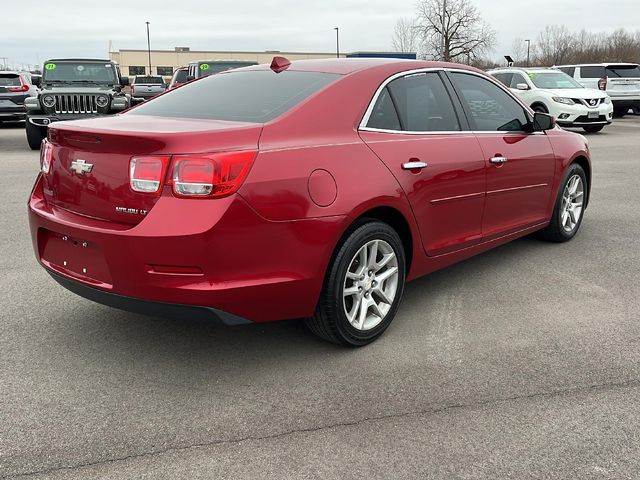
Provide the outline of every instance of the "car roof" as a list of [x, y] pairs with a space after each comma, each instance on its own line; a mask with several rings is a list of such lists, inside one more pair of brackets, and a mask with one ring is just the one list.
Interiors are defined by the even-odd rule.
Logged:
[[[477, 72], [481, 72], [481, 70], [465, 65], [452, 63], [416, 60], [380, 58], [334, 58], [332, 59], [323, 59], [301, 60], [292, 61], [287, 71], [300, 71], [326, 73], [330, 73], [344, 75], [367, 70], [372, 71], [378, 70], [383, 71], [392, 71], [401, 72], [406, 70], [432, 68], [452, 68]], [[270, 69], [270, 64], [262, 64], [243, 68], [242, 70], [266, 70]]]
[[257, 64], [258, 62], [251, 60], [247, 60], [225, 59], [212, 59], [210, 60], [201, 60], [191, 61], [190, 64], [207, 63], [250, 63]]
[[118, 63], [111, 60], [107, 59], [83, 58], [60, 58], [56, 59], [50, 59], [44, 62], [45, 63], [56, 62], [66, 62], [64, 61], [75, 62], [79, 61], [86, 62], [90, 62], [113, 63]]
[[638, 66], [638, 63], [628, 62], [609, 62], [605, 63], [596, 63], [574, 64], [558, 65], [555, 67], [573, 67], [594, 66], [612, 67], [619, 66]]
[[507, 73], [511, 72], [530, 73], [563, 73], [558, 70], [554, 68], [542, 67], [504, 67], [490, 70], [486, 73]]

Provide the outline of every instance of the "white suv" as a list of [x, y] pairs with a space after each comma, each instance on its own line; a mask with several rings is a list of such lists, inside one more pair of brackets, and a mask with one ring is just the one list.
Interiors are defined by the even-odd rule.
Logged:
[[511, 67], [488, 71], [488, 73], [507, 86], [535, 111], [550, 114], [555, 117], [558, 125], [565, 127], [581, 127], [587, 132], [598, 132], [613, 121], [613, 106], [611, 100], [607, 94], [601, 90], [586, 88], [566, 74], [556, 69], [528, 69]]
[[640, 65], [633, 63], [605, 63], [601, 64], [563, 65], [554, 67], [570, 76], [587, 88], [598, 88], [604, 91], [611, 97], [614, 107], [615, 116], [624, 116], [631, 107], [635, 111], [640, 109]]

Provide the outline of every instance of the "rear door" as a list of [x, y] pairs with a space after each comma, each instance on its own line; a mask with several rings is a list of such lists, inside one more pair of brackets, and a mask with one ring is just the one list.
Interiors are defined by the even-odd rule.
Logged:
[[528, 129], [531, 119], [521, 104], [499, 86], [482, 76], [468, 72], [450, 72], [449, 76], [456, 88], [483, 153], [486, 172], [486, 197], [482, 226], [483, 240], [490, 240], [544, 221], [548, 218], [555, 168], [555, 157], [548, 137], [541, 132], [529, 133]]
[[485, 184], [485, 168], [482, 152], [474, 135], [469, 131], [465, 117], [453, 106], [457, 101], [446, 88], [441, 73], [433, 71], [406, 74], [391, 81], [381, 90], [376, 101], [366, 115], [360, 130], [360, 136], [372, 150], [386, 165], [402, 187], [410, 203], [419, 227], [425, 252], [430, 255], [439, 255], [476, 244], [481, 240]]
[[640, 67], [636, 64], [613, 64], [606, 66], [605, 71], [607, 78], [607, 91], [610, 95], [620, 99], [627, 97], [634, 100], [640, 99]]

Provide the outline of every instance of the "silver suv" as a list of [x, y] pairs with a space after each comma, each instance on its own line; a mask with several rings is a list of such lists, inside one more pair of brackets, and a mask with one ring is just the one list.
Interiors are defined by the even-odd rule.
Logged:
[[27, 98], [38, 96], [38, 91], [37, 86], [33, 84], [31, 74], [27, 72], [5, 71], [0, 71], [0, 123], [7, 121], [24, 120], [26, 115], [24, 103]]
[[614, 106], [614, 115], [621, 117], [628, 113], [629, 109], [640, 110], [640, 65], [633, 63], [603, 63], [599, 64], [561, 65], [555, 67], [572, 77], [587, 88], [597, 88], [604, 91], [610, 96]]

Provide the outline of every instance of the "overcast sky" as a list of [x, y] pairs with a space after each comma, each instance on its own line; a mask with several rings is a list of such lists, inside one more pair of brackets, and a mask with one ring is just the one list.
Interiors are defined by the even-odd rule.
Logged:
[[[80, 56], [106, 56], [110, 39], [114, 49], [146, 48], [145, 20], [151, 21], [151, 46], [155, 49], [172, 49], [176, 46], [189, 46], [193, 50], [264, 50], [332, 52], [336, 49], [334, 27], [340, 27], [341, 51], [390, 50], [392, 31], [397, 19], [415, 16], [416, 0], [326, 0], [319, 2], [292, 0], [240, 0], [224, 1], [202, 0], [130, 0], [123, 2], [88, 0], [60, 0], [31, 3], [32, 7], [25, 9], [25, 2], [1, 0], [3, 21], [0, 30], [0, 58], [8, 57], [11, 62], [40, 63], [49, 57]], [[515, 38], [533, 38], [546, 24], [564, 24], [575, 31], [584, 28], [596, 31], [609, 31], [622, 27], [632, 30], [640, 30], [640, 0], [540, 0], [508, 2], [496, 0], [472, 0], [498, 34], [498, 45], [493, 56], [498, 57], [509, 52]]]

